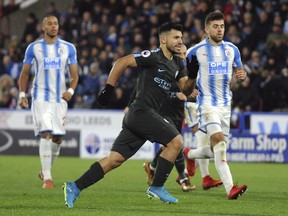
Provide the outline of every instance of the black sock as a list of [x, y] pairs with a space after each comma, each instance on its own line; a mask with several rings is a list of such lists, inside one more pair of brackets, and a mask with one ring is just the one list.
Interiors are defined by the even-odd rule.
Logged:
[[89, 169], [78, 179], [75, 182], [76, 186], [81, 190], [82, 190], [92, 185], [104, 177], [104, 172], [99, 162], [95, 162], [95, 163], [91, 165]]
[[165, 159], [160, 156], [158, 159], [157, 168], [154, 176], [154, 180], [151, 186], [163, 186], [167, 179], [170, 173], [173, 168], [174, 164], [169, 161]]
[[180, 177], [180, 179], [182, 179], [186, 178], [185, 172], [183, 171], [185, 171], [184, 156], [182, 150], [178, 155], [175, 161], [175, 166]]
[[151, 165], [152, 167], [157, 168], [157, 162], [160, 155], [163, 150], [163, 147], [160, 147], [156, 153], [152, 161], [151, 160]]

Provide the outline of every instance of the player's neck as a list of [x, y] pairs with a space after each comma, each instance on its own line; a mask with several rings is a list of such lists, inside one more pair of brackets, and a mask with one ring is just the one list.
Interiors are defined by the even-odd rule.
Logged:
[[215, 46], [217, 46], [222, 43], [222, 41], [218, 42], [216, 42], [212, 39], [209, 37], [208, 39], [210, 43], [211, 44]]
[[46, 43], [49, 44], [53, 44], [57, 41], [58, 37], [58, 36], [51, 37], [47, 35], [46, 34], [45, 39]]
[[160, 44], [160, 46], [164, 55], [167, 59], [172, 60], [173, 59], [173, 55], [165, 46], [161, 46]]

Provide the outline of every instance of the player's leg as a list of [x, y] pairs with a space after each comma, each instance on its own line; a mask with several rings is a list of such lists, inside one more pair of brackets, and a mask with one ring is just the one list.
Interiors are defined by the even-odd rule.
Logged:
[[55, 161], [58, 157], [60, 153], [61, 144], [63, 139], [63, 136], [52, 136], [51, 144], [52, 158], [51, 163], [51, 165], [52, 167]]
[[41, 186], [45, 189], [49, 189], [53, 188], [52, 176], [51, 171], [51, 166], [52, 156], [51, 145], [52, 135], [51, 137], [52, 126], [53, 114], [52, 116], [53, 111], [53, 107], [50, 103], [46, 102], [33, 101], [31, 109], [33, 117], [34, 127], [35, 136], [40, 136], [39, 147], [39, 154], [41, 165], [41, 170], [39, 174], [40, 179], [43, 181], [43, 186]]
[[[214, 155], [209, 144], [210, 143], [208, 135], [200, 130], [196, 130], [195, 134], [197, 142], [197, 149], [191, 151], [192, 156], [194, 155], [199, 158], [208, 158], [206, 159], [197, 159], [202, 178], [202, 189], [207, 190], [214, 187], [218, 187], [218, 186], [223, 184], [221, 180], [216, 180], [211, 177], [209, 171], [209, 158], [213, 158], [215, 156]], [[194, 153], [192, 152], [195, 151]]]
[[[202, 179], [202, 189], [207, 190], [213, 187], [216, 187], [223, 184], [221, 180], [216, 180], [211, 177], [209, 171], [209, 158], [213, 158], [215, 156], [214, 155], [209, 144], [210, 143], [209, 138], [207, 134], [197, 129], [195, 133], [197, 145], [197, 149], [192, 149], [186, 148], [185, 147], [184, 152], [187, 156], [187, 161], [192, 160], [196, 160], [198, 164], [201, 173]], [[191, 163], [187, 163], [187, 169], [194, 174], [195, 172], [194, 173], [195, 168], [193, 166], [191, 169], [191, 164], [195, 164], [190, 162]]]
[[135, 154], [139, 149], [144, 144], [146, 140], [139, 139], [139, 137], [135, 136], [132, 132], [125, 128], [120, 133], [116, 139], [112, 147], [110, 152], [107, 156], [92, 164], [88, 170], [80, 177], [76, 181], [72, 182], [68, 182], [64, 183], [64, 188], [63, 186], [64, 191], [65, 203], [69, 208], [73, 208], [75, 200], [79, 197], [80, 192], [85, 189], [94, 184], [103, 178], [105, 174], [118, 167], [125, 161]]
[[143, 165], [145, 171], [147, 176], [147, 184], [150, 185], [152, 184], [154, 177], [154, 173], [157, 166], [157, 163], [159, 156], [163, 150], [163, 148], [165, 147], [161, 146], [156, 153], [154, 157], [151, 162], [145, 162]]
[[[246, 185], [238, 186], [233, 186], [233, 180], [232, 176], [227, 160], [226, 154], [227, 148], [224, 133], [228, 135], [229, 131], [230, 117], [230, 113], [228, 109], [226, 111], [223, 107], [221, 110], [216, 110], [218, 113], [215, 115], [210, 115], [211, 119], [215, 122], [207, 125], [207, 131], [210, 136], [210, 143], [214, 153], [214, 161], [216, 169], [222, 181], [226, 191], [228, 199], [237, 199], [237, 197], [246, 191], [247, 187]], [[219, 116], [222, 116], [220, 121]]]
[[[175, 198], [168, 193], [164, 186], [165, 183], [173, 168], [174, 164], [173, 162], [175, 161], [177, 156], [181, 150], [183, 145], [183, 141], [182, 137], [179, 134], [169, 142], [163, 150], [158, 159], [156, 172], [155, 173], [153, 182], [146, 192], [150, 198], [151, 197], [156, 198], [161, 200], [167, 203], [177, 203], [178, 199]], [[171, 128], [175, 130], [177, 134], [177, 131], [171, 124]], [[163, 139], [163, 135], [167, 134], [171, 135], [168, 133], [164, 133], [160, 135], [162, 136]], [[167, 143], [162, 139], [161, 143]]]
[[161, 146], [157, 151], [154, 157], [151, 162], [151, 166], [153, 170], [154, 169], [155, 170], [157, 166], [158, 157], [159, 157], [163, 150], [164, 146]]
[[[153, 182], [146, 192], [149, 197], [153, 197], [161, 200], [168, 203], [175, 203], [179, 201], [169, 194], [165, 189], [164, 185], [173, 168], [176, 159], [183, 146], [183, 140], [176, 128], [161, 116], [155, 113], [149, 113], [145, 116], [145, 120], [149, 126], [145, 128], [146, 132], [149, 127], [149, 137], [153, 139], [149, 141], [151, 141], [163, 144], [165, 147], [162, 152], [158, 158], [157, 164], [157, 168], [155, 172]], [[146, 121], [148, 117], [149, 122]]]
[[42, 188], [45, 189], [52, 189], [53, 187], [52, 177], [51, 170], [52, 153], [51, 150], [51, 133], [49, 132], [44, 132], [40, 134], [42, 135], [41, 136], [39, 144], [39, 154], [41, 165], [41, 170], [39, 174], [39, 176], [43, 182], [43, 184]]
[[175, 161], [175, 167], [177, 171], [178, 175], [176, 181], [181, 187], [184, 192], [189, 192], [187, 191], [193, 190], [196, 188], [195, 185], [191, 184], [189, 175], [186, 172], [185, 165], [184, 161], [185, 162], [184, 156], [182, 151], [181, 150], [177, 157]]
[[[52, 167], [55, 161], [58, 157], [60, 153], [61, 144], [64, 136], [66, 134], [65, 125], [65, 121], [67, 114], [68, 106], [66, 102], [61, 102], [63, 103], [58, 103], [54, 104], [54, 109], [52, 125], [52, 138], [51, 143], [52, 159], [51, 163]], [[58, 135], [53, 135], [53, 134], [57, 134]]]

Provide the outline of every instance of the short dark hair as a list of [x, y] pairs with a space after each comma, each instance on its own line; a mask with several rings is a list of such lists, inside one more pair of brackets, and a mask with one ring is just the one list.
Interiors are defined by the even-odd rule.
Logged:
[[159, 35], [165, 32], [171, 31], [173, 29], [177, 30], [182, 32], [183, 30], [183, 25], [178, 23], [171, 22], [167, 22], [163, 24], [159, 27], [158, 32]]
[[223, 13], [222, 13], [219, 11], [213, 11], [215, 12], [211, 12], [206, 16], [205, 21], [205, 26], [207, 26], [211, 21], [220, 20], [224, 20], [224, 16]]

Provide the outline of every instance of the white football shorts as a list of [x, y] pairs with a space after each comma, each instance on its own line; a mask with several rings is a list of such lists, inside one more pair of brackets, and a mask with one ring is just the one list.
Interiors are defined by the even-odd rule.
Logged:
[[[199, 124], [199, 129], [205, 132], [210, 136], [218, 132], [223, 132], [224, 136], [228, 138], [230, 128], [230, 124], [231, 110], [230, 106], [226, 107], [216, 107], [208, 106], [202, 105], [204, 106], [199, 107], [198, 112], [199, 110], [199, 115], [200, 119]], [[210, 126], [207, 128], [208, 124]]]
[[38, 101], [34, 101], [31, 106], [34, 124], [34, 132], [36, 137], [40, 136], [41, 132], [50, 131], [52, 135], [64, 135], [66, 134], [65, 127], [64, 129], [65, 124], [68, 107], [67, 102], [63, 102], [59, 103], [52, 102]]

